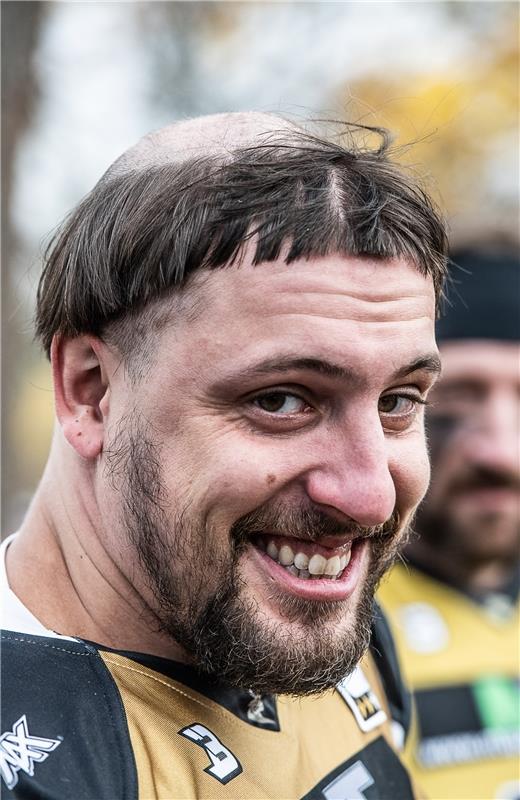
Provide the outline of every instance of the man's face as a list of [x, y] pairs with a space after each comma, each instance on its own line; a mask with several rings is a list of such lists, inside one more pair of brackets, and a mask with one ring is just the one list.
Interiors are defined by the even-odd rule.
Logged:
[[300, 693], [320, 690], [337, 682], [357, 662], [366, 646], [374, 587], [402, 538], [428, 483], [429, 469], [423, 426], [423, 401], [436, 375], [433, 284], [406, 261], [332, 256], [286, 264], [282, 261], [254, 266], [248, 263], [199, 274], [189, 289], [195, 300], [193, 313], [184, 312], [161, 333], [148, 377], [130, 389], [120, 369], [112, 383], [108, 440], [102, 485], [107, 523], [106, 537], [123, 569], [157, 615], [162, 630], [178, 641], [201, 668], [232, 683], [265, 691]]
[[442, 346], [443, 376], [431, 397], [432, 402], [428, 425], [432, 448], [432, 486], [418, 519], [418, 530], [432, 545], [446, 547], [456, 556], [476, 565], [497, 560], [513, 563], [517, 558], [520, 541], [520, 356], [518, 344], [486, 340], [451, 341]]

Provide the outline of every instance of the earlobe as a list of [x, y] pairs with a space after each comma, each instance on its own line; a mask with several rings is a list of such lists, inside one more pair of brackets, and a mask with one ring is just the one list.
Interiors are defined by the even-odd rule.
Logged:
[[103, 344], [92, 336], [81, 336], [69, 338], [56, 335], [51, 346], [51, 359], [55, 397], [56, 413], [65, 437], [69, 443], [82, 458], [93, 459], [102, 453], [106, 418], [108, 408], [108, 382], [103, 362]]

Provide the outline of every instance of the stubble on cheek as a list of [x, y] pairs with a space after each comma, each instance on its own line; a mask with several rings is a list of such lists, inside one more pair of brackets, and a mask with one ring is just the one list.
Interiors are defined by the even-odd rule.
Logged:
[[119, 506], [119, 515], [123, 542], [129, 542], [136, 555], [141, 579], [148, 588], [148, 606], [157, 618], [157, 630], [163, 630], [166, 621], [175, 616], [188, 618], [193, 611], [192, 597], [205, 598], [221, 567], [222, 555], [211, 549], [212, 540], [192, 516], [192, 504], [175, 502], [163, 478], [163, 447], [153, 436], [151, 427], [138, 412], [133, 411], [121, 420], [105, 451], [105, 476], [114, 490]]

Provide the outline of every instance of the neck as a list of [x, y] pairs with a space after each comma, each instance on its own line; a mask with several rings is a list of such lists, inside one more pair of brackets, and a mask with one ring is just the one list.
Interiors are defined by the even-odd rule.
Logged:
[[503, 559], [489, 559], [485, 561], [471, 562], [462, 554], [456, 554], [450, 549], [431, 546], [427, 540], [419, 538], [409, 544], [406, 550], [406, 555], [420, 567], [432, 572], [448, 583], [457, 587], [462, 591], [472, 594], [483, 594], [502, 590], [514, 576], [515, 565], [509, 559], [506, 563]]
[[[21, 529], [6, 552], [6, 566], [9, 585], [20, 600], [45, 627], [64, 635], [85, 639], [117, 649], [142, 652], [180, 661], [189, 661], [184, 650], [169, 637], [160, 632], [158, 619], [134, 580], [130, 580], [118, 566], [118, 559], [105, 548], [104, 524], [94, 501], [94, 493], [80, 487], [88, 486], [84, 474], [74, 482], [59, 471], [48, 468]], [[71, 486], [78, 487], [74, 492], [69, 491]]]

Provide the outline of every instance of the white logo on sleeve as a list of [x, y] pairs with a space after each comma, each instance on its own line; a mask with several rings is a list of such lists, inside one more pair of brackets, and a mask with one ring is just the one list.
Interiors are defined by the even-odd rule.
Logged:
[[242, 766], [238, 760], [229, 749], [225, 747], [215, 734], [207, 728], [201, 724], [196, 723], [182, 729], [178, 733], [194, 742], [206, 751], [211, 763], [211, 764], [203, 770], [223, 784], [227, 783], [232, 779], [242, 773]]
[[366, 795], [362, 792], [374, 784], [374, 780], [372, 776], [361, 761], [358, 761], [324, 788], [322, 792], [326, 800], [346, 800], [366, 800]]
[[34, 763], [40, 763], [46, 760], [49, 754], [61, 744], [61, 739], [51, 739], [29, 735], [26, 714], [14, 723], [12, 730], [5, 733], [0, 737], [0, 771], [3, 779], [10, 790], [18, 783], [18, 772], [21, 770], [30, 776], [34, 775]]
[[370, 731], [384, 723], [387, 717], [377, 696], [370, 685], [359, 664], [353, 672], [337, 685], [337, 689], [350, 708], [361, 730], [365, 732]]

